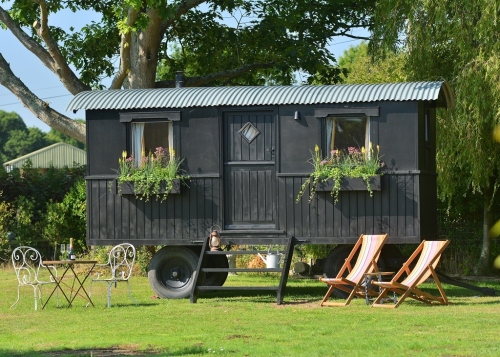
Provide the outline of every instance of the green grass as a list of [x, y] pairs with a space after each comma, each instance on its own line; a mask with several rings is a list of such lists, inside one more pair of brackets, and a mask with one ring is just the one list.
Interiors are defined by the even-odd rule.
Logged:
[[[133, 354], [143, 356], [190, 356], [213, 355], [240, 356], [500, 356], [499, 330], [500, 318], [500, 297], [477, 297], [475, 292], [448, 285], [443, 285], [451, 302], [450, 306], [429, 306], [413, 300], [407, 300], [397, 309], [376, 309], [366, 306], [364, 300], [358, 299], [345, 308], [320, 307], [319, 303], [326, 290], [326, 285], [315, 280], [290, 278], [283, 305], [276, 305], [276, 295], [244, 294], [225, 292], [201, 294], [197, 304], [191, 304], [189, 299], [175, 300], [152, 299], [153, 294], [145, 277], [132, 277], [132, 295], [141, 303], [137, 306], [127, 298], [125, 283], [113, 290], [111, 309], [106, 308], [105, 284], [94, 285], [94, 300], [96, 307], [85, 308], [83, 300], [77, 299], [71, 309], [57, 307], [53, 299], [43, 311], [34, 311], [32, 289], [25, 287], [22, 291], [21, 300], [14, 308], [9, 309], [16, 297], [17, 282], [11, 268], [0, 269], [0, 356], [116, 356]], [[278, 278], [260, 275], [248, 276], [241, 275], [228, 277], [228, 284], [240, 285], [273, 283]], [[500, 291], [500, 282], [488, 282], [480, 284]], [[436, 291], [434, 284], [426, 284], [428, 290]]]

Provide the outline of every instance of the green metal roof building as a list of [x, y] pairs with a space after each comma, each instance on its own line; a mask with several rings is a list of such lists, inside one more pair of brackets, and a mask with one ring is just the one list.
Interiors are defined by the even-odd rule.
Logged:
[[86, 152], [83, 150], [63, 142], [59, 142], [9, 161], [2, 164], [8, 173], [15, 168], [21, 168], [27, 160], [31, 160], [34, 168], [48, 168], [52, 166], [55, 168], [73, 167], [75, 163], [81, 165], [86, 165]]

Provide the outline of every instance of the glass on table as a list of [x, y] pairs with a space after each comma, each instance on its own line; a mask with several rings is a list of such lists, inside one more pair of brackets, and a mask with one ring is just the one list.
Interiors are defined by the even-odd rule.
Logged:
[[60, 247], [61, 255], [61, 259], [64, 259], [64, 257], [66, 250], [66, 244], [61, 244]]

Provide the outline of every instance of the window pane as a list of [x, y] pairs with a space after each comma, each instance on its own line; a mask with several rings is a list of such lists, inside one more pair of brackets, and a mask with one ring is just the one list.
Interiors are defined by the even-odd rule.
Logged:
[[349, 147], [361, 148], [367, 146], [369, 143], [369, 130], [367, 117], [328, 117], [326, 124], [326, 141], [328, 153], [332, 150], [338, 150], [347, 152]]
[[150, 153], [154, 153], [158, 147], [163, 147], [168, 152], [172, 142], [171, 127], [171, 122], [156, 122], [154, 123], [132, 123], [132, 148], [137, 166], [141, 162], [143, 155], [147, 155]]

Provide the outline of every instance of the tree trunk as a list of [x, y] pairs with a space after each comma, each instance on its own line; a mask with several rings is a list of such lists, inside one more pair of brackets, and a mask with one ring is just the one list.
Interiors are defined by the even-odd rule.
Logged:
[[148, 88], [155, 88], [156, 70], [158, 59], [158, 52], [160, 43], [161, 31], [161, 19], [155, 10], [148, 8], [147, 13], [149, 20], [147, 27], [132, 34], [130, 48], [130, 73], [128, 77], [129, 84], [131, 89]]
[[474, 275], [482, 275], [486, 273], [489, 269], [490, 245], [490, 240], [489, 231], [492, 226], [493, 222], [492, 220], [491, 203], [493, 192], [493, 182], [491, 182], [488, 188], [485, 189], [483, 193], [483, 236], [481, 253], [478, 261], [474, 269]]

